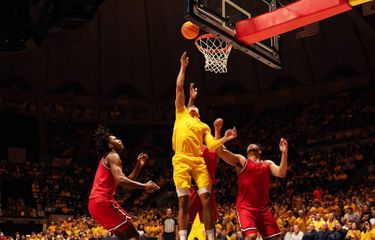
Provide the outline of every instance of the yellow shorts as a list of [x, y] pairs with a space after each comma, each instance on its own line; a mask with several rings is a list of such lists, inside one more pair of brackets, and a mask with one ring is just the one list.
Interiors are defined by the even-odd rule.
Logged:
[[176, 189], [190, 189], [191, 185], [191, 179], [194, 179], [198, 187], [198, 189], [207, 188], [211, 187], [211, 182], [207, 167], [203, 157], [196, 157], [184, 155], [175, 155], [172, 159], [173, 169], [174, 167], [173, 176]]

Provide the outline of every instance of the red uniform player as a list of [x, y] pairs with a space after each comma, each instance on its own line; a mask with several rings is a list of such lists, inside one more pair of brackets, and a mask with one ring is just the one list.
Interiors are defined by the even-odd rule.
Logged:
[[123, 208], [118, 204], [114, 198], [115, 193], [118, 185], [126, 186], [136, 188], [144, 189], [148, 191], [152, 191], [160, 188], [154, 182], [150, 181], [146, 183], [142, 183], [134, 181], [137, 177], [148, 156], [142, 153], [138, 156], [136, 165], [132, 172], [129, 176], [125, 176], [122, 170], [122, 163], [119, 154], [124, 148], [122, 141], [118, 139], [101, 126], [100, 126], [96, 132], [96, 136], [97, 145], [103, 157], [101, 159], [98, 166], [89, 199], [88, 209], [93, 219], [109, 231], [113, 232], [120, 240], [125, 239], [138, 239], [139, 235], [132, 223], [131, 218]]

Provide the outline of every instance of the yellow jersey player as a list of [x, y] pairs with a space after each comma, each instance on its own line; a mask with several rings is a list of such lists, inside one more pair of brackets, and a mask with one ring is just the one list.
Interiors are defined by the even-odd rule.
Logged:
[[203, 144], [205, 143], [209, 150], [213, 151], [218, 148], [224, 143], [233, 139], [237, 136], [237, 132], [235, 128], [226, 131], [224, 137], [215, 140], [211, 133], [209, 126], [201, 121], [198, 108], [194, 106], [185, 107], [185, 103], [184, 84], [186, 67], [190, 63], [185, 51], [181, 57], [180, 62], [181, 66], [176, 83], [176, 97], [175, 101], [176, 115], [173, 132], [172, 145], [175, 154], [172, 160], [174, 170], [173, 175], [179, 202], [179, 207], [178, 220], [180, 240], [186, 240], [189, 221], [189, 192], [191, 185], [191, 179], [194, 179], [198, 187], [198, 193], [201, 199], [203, 210], [203, 216], [208, 240], [215, 239], [214, 232], [214, 226], [212, 220], [212, 210], [210, 204], [210, 193], [211, 183], [209, 174], [204, 160], [202, 154]]

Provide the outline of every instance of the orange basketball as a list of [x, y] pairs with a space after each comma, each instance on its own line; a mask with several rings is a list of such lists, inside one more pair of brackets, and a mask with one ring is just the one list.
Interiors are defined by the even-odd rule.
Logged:
[[189, 21], [188, 21], [184, 23], [181, 28], [181, 33], [183, 36], [185, 38], [190, 40], [196, 38], [198, 36], [199, 32], [199, 27], [191, 22]]

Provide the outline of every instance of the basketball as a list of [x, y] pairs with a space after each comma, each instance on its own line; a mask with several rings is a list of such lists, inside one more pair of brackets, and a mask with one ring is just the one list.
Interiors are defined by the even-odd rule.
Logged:
[[181, 28], [181, 34], [182, 34], [184, 38], [189, 39], [189, 40], [194, 39], [198, 36], [199, 32], [199, 27], [191, 22], [189, 21], [188, 21], [184, 23]]

